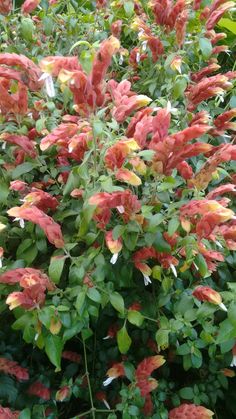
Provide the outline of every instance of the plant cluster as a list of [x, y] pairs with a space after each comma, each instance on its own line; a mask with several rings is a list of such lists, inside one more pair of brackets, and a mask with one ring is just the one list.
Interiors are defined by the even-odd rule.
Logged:
[[236, 342], [236, 219], [234, 198], [236, 190], [236, 155], [235, 134], [236, 98], [234, 84], [236, 72], [228, 57], [233, 47], [232, 34], [235, 30], [233, 1], [219, 0], [141, 0], [87, 1], [27, 0], [23, 2], [3, 0], [0, 6], [0, 139], [1, 143], [0, 168], [0, 309], [1, 313], [0, 394], [0, 417], [7, 419], [50, 418], [104, 418], [203, 419], [236, 417], [236, 404], [232, 396], [235, 390]]

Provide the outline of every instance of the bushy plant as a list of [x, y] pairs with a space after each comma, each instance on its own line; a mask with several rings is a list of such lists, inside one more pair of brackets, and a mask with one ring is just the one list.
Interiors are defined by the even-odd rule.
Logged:
[[221, 16], [232, 21], [234, 3], [222, 0], [208, 1], [188, 0], [116, 1], [45, 1], [27, 0], [22, 4], [4, 0], [0, 6], [1, 45], [0, 62], [0, 139], [2, 144], [0, 176], [0, 249], [1, 261], [0, 286], [1, 297], [0, 418], [109, 418], [198, 419], [235, 417], [236, 406], [232, 396], [236, 362], [236, 257], [235, 175], [236, 147], [234, 140], [236, 110], [234, 82], [236, 73], [232, 67], [221, 73], [220, 63], [228, 53], [228, 46], [221, 44], [226, 35], [218, 30], [225, 24]]

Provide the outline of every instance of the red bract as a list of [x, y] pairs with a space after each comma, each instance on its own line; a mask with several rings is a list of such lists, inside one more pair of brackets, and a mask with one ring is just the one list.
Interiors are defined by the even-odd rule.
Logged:
[[41, 271], [37, 269], [31, 268], [17, 268], [6, 272], [1, 275], [0, 276], [0, 283], [5, 283], [10, 285], [15, 284], [21, 281], [23, 278], [32, 276], [37, 277], [37, 282], [46, 284], [47, 288], [51, 290], [54, 289], [54, 288], [46, 274], [45, 274]]
[[207, 187], [212, 178], [212, 175], [216, 170], [220, 163], [225, 162], [232, 160], [236, 160], [236, 146], [229, 144], [224, 144], [220, 146], [212, 149], [212, 154], [205, 163], [197, 174], [191, 180], [191, 185], [194, 185], [198, 190], [204, 189]]
[[202, 406], [198, 406], [193, 404], [183, 404], [178, 407], [173, 409], [169, 412], [169, 419], [209, 419], [213, 417], [214, 413], [214, 412], [211, 411]]
[[217, 210], [215, 212], [211, 212], [204, 214], [200, 221], [196, 223], [196, 232], [199, 238], [208, 238], [216, 226], [221, 224], [233, 218], [234, 217], [234, 213], [232, 210], [225, 208]]
[[96, 0], [96, 4], [97, 8], [101, 9], [102, 8], [106, 7], [107, 3], [107, 0]]
[[147, 414], [152, 414], [152, 401], [149, 393], [153, 390], [157, 388], [158, 382], [154, 379], [150, 377], [151, 373], [156, 369], [163, 365], [165, 361], [164, 357], [160, 355], [157, 355], [146, 358], [141, 362], [139, 364], [135, 372], [136, 384], [139, 388], [141, 392], [141, 396], [145, 398], [144, 412]]
[[201, 254], [203, 255], [205, 260], [207, 264], [208, 270], [211, 272], [216, 271], [218, 263], [219, 262], [223, 262], [224, 260], [224, 256], [219, 252], [214, 251], [206, 249], [206, 248], [201, 242], [198, 247]]
[[215, 129], [211, 130], [211, 135], [223, 135], [226, 130], [229, 130], [236, 131], [236, 122], [230, 122], [231, 119], [236, 117], [236, 108], [231, 109], [231, 110], [224, 112], [217, 117], [214, 121]]
[[136, 196], [132, 194], [130, 190], [127, 190], [123, 192], [103, 193], [103, 192], [93, 195], [89, 200], [89, 204], [97, 206], [100, 211], [106, 211], [107, 209], [111, 209], [116, 208], [121, 215], [125, 222], [129, 221], [135, 213], [139, 212], [141, 205]]
[[77, 133], [78, 129], [78, 125], [73, 123], [62, 123], [49, 134], [41, 140], [40, 147], [41, 150], [43, 151], [50, 147], [51, 146], [58, 143], [58, 141], [62, 140], [64, 141], [72, 137]]
[[228, 311], [222, 302], [222, 299], [220, 294], [211, 288], [206, 286], [199, 286], [193, 291], [192, 295], [200, 301], [205, 302], [209, 302], [213, 304], [218, 305], [225, 311]]
[[21, 412], [19, 411], [13, 411], [7, 408], [5, 408], [0, 405], [0, 417], [2, 417], [2, 419], [18, 419], [20, 415]]
[[107, 70], [111, 63], [112, 57], [118, 50], [120, 48], [120, 44], [118, 39], [112, 36], [106, 40], [101, 43], [100, 48], [95, 58], [93, 65], [91, 76], [91, 81], [92, 85], [96, 88], [97, 99], [96, 101], [98, 106], [102, 106], [102, 103], [98, 103], [99, 99], [99, 95], [103, 92], [101, 92], [102, 87], [101, 84], [104, 79]]
[[194, 10], [196, 10], [200, 9], [202, 1], [203, 0], [194, 0], [193, 7]]
[[29, 378], [29, 374], [27, 369], [20, 366], [16, 361], [12, 361], [6, 358], [1, 357], [0, 360], [0, 371], [4, 372], [6, 374], [12, 375], [18, 379], [16, 380], [28, 380]]
[[212, 5], [210, 9], [210, 13], [207, 20], [206, 25], [207, 30], [209, 30], [213, 29], [225, 12], [229, 10], [235, 6], [235, 4], [233, 1], [221, 0], [216, 0]]
[[80, 363], [81, 361], [81, 355], [78, 354], [78, 353], [71, 351], [63, 351], [62, 354], [62, 358], [63, 358], [75, 363]]
[[25, 193], [29, 191], [29, 188], [27, 183], [20, 180], [14, 180], [16, 181], [12, 181], [11, 180], [9, 189], [15, 191], [23, 193]]
[[[15, 53], [3, 53], [1, 54], [0, 55], [0, 64], [2, 64], [8, 66], [15, 66], [20, 68], [21, 72], [21, 76], [22, 83], [26, 84], [32, 90], [39, 90], [42, 86], [42, 82], [38, 82], [41, 75], [41, 71], [39, 67], [31, 60], [25, 56], [23, 55], [19, 55]], [[12, 71], [11, 69], [10, 72]]]
[[28, 390], [28, 394], [36, 396], [41, 398], [42, 399], [46, 400], [50, 400], [51, 396], [51, 392], [50, 389], [43, 385], [41, 382], [37, 381], [38, 382], [35, 382], [30, 386]]
[[214, 189], [206, 195], [206, 199], [210, 199], [210, 200], [214, 199], [218, 196], [222, 195], [226, 193], [235, 193], [236, 191], [236, 185], [232, 184], [224, 184], [226, 185], [222, 185]]
[[112, 368], [109, 369], [106, 374], [108, 377], [103, 383], [104, 386], [106, 386], [110, 384], [114, 379], [120, 377], [125, 376], [125, 370], [123, 364], [124, 363], [117, 363], [113, 365]]
[[183, 179], [187, 180], [192, 178], [193, 174], [193, 170], [192, 167], [186, 162], [184, 161], [180, 163], [176, 166], [180, 174], [183, 178]]
[[199, 104], [203, 101], [222, 93], [226, 90], [232, 87], [232, 84], [228, 80], [228, 76], [219, 74], [218, 75], [203, 79], [197, 84], [193, 86], [190, 86], [186, 94], [189, 103], [188, 110], [193, 111], [197, 106]]
[[26, 220], [38, 225], [42, 228], [50, 243], [51, 243], [56, 247], [61, 249], [64, 245], [64, 241], [61, 230], [60, 226], [53, 219], [47, 215], [42, 211], [35, 206], [27, 207], [21, 206], [23, 207], [14, 207], [8, 210], [8, 215], [21, 219]]
[[123, 24], [122, 20], [118, 20], [114, 22], [111, 25], [111, 31], [113, 36], [117, 38], [120, 38], [122, 27], [122, 22]]
[[196, 82], [197, 83], [203, 79], [205, 77], [211, 74], [219, 69], [220, 67], [221, 66], [216, 63], [212, 63], [197, 72], [192, 74], [191, 77], [192, 81]]
[[31, 13], [39, 4], [41, 0], [25, 0], [21, 7], [21, 10], [23, 14]]
[[188, 18], [188, 12], [187, 10], [183, 10], [178, 16], [175, 23], [176, 35], [176, 40], [179, 47], [180, 48], [181, 48], [184, 42], [185, 37], [186, 29]]
[[59, 205], [59, 201], [54, 197], [48, 193], [39, 189], [35, 188], [32, 188], [31, 192], [27, 194], [24, 198], [24, 206], [29, 206], [34, 205], [41, 210], [45, 212], [49, 210], [51, 210], [55, 211]]
[[56, 400], [61, 402], [65, 400], [70, 394], [70, 387], [68, 386], [63, 386], [63, 387], [59, 389], [56, 393], [56, 397], [55, 395]]
[[11, 94], [7, 91], [10, 89], [10, 82], [6, 79], [0, 79], [0, 103], [1, 113], [5, 115], [6, 114], [15, 114], [24, 115], [27, 113], [28, 107], [28, 95], [26, 86], [20, 83], [18, 83], [17, 89], [16, 93]]
[[61, 70], [66, 70], [71, 71], [82, 70], [82, 68], [79, 62], [77, 57], [54, 56], [53, 56], [49, 56], [44, 58], [40, 61], [39, 66], [42, 71], [50, 74], [56, 78], [59, 74]]
[[0, 14], [5, 14], [3, 15], [10, 13], [10, 12], [12, 9], [12, 0], [2, 0], [0, 6]]
[[23, 149], [27, 155], [29, 155], [31, 158], [35, 158], [37, 154], [35, 146], [35, 143], [30, 140], [29, 139], [27, 136], [11, 134], [9, 133], [3, 133], [2, 135], [1, 133], [0, 139], [7, 142], [8, 143], [12, 144], [17, 145]]
[[43, 287], [39, 284], [35, 285], [33, 285], [28, 288], [25, 288], [24, 291], [20, 292], [14, 292], [8, 295], [6, 302], [9, 306], [9, 309], [12, 310], [20, 306], [24, 309], [27, 310], [38, 308], [44, 304], [46, 295], [45, 297], [44, 287]]

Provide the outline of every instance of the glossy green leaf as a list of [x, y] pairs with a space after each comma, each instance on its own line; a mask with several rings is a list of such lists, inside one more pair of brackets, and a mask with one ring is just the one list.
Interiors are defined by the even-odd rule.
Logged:
[[122, 295], [117, 292], [113, 292], [110, 296], [110, 302], [111, 304], [119, 313], [124, 314], [124, 301]]
[[126, 354], [128, 351], [131, 345], [132, 341], [127, 331], [125, 326], [123, 326], [117, 333], [117, 341], [119, 350], [122, 354]]
[[45, 338], [45, 350], [47, 355], [49, 359], [52, 363], [57, 369], [60, 369], [61, 361], [61, 357], [63, 346], [63, 342], [60, 336], [50, 335]]

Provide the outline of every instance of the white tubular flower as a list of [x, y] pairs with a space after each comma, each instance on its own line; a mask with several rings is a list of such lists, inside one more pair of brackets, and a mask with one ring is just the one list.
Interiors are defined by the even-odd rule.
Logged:
[[223, 303], [220, 303], [219, 306], [222, 310], [227, 312], [228, 311], [226, 307]]
[[120, 253], [114, 253], [110, 260], [110, 263], [114, 265], [117, 261], [119, 254]]
[[170, 267], [175, 277], [177, 277], [177, 272], [175, 266], [172, 264], [170, 264]]
[[122, 206], [118, 206], [116, 207], [119, 213], [121, 214], [125, 213], [123, 212], [125, 211], [123, 206], [121, 205]]
[[26, 226], [25, 225], [24, 219], [20, 218], [16, 217], [18, 218], [14, 218], [13, 221], [19, 221], [20, 226], [22, 229]]
[[104, 381], [103, 382], [103, 386], [107, 386], [117, 377], [109, 377]]
[[139, 51], [136, 55], [136, 62], [139, 63], [140, 61], [140, 55]]
[[39, 79], [39, 81], [42, 81], [42, 79], [45, 83], [45, 87], [47, 95], [51, 98], [55, 97], [55, 90], [53, 80], [51, 74], [47, 73], [43, 73]]
[[147, 286], [150, 284], [148, 283], [152, 283], [152, 282], [149, 276], [144, 274], [143, 275], [144, 281], [144, 285]]

